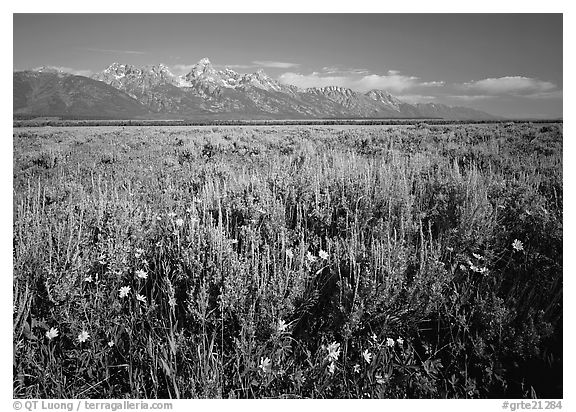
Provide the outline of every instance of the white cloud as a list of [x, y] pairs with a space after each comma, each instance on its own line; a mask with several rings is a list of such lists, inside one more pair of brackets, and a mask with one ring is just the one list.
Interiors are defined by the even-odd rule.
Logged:
[[253, 61], [252, 63], [255, 65], [264, 67], [273, 68], [283, 68], [285, 69], [290, 68], [294, 68], [300, 66], [300, 64], [292, 63], [288, 62], [270, 61]]
[[194, 65], [195, 64], [177, 64], [170, 67], [170, 71], [174, 74], [179, 75], [183, 75], [189, 73]]
[[473, 101], [484, 100], [489, 99], [497, 97], [493, 95], [447, 95], [446, 97], [451, 99], [465, 101]]
[[417, 103], [422, 103], [435, 101], [438, 100], [436, 96], [423, 95], [417, 94], [410, 94], [406, 95], [398, 95], [394, 97], [396, 97], [400, 100], [404, 102], [412, 104]]
[[93, 75], [94, 73], [93, 71], [89, 70], [76, 69], [68, 67], [60, 66], [42, 66], [44, 67], [39, 67], [32, 70], [36, 71], [39, 70], [43, 68], [46, 69], [50, 69], [58, 71], [65, 73], [82, 76], [89, 77]]
[[550, 91], [556, 88], [556, 85], [550, 82], [522, 76], [505, 76], [507, 77], [493, 78], [489, 78], [465, 83], [460, 86], [464, 89], [483, 92], [484, 94], [497, 95], [505, 94], [518, 95], [525, 95]]
[[112, 54], [131, 54], [142, 55], [147, 53], [142, 51], [128, 50], [107, 49], [93, 48], [84, 48], [84, 50], [92, 51], [101, 53]]
[[429, 82], [425, 82], [419, 83], [419, 86], [426, 87], [441, 87], [445, 85], [445, 82], [443, 81], [431, 81]]
[[315, 72], [307, 75], [293, 72], [287, 72], [279, 76], [279, 81], [286, 84], [291, 84], [303, 88], [315, 87], [336, 86], [344, 87], [363, 92], [374, 89], [382, 89], [394, 92], [399, 92], [421, 85], [418, 81], [418, 77], [403, 75], [396, 71], [389, 71], [387, 75], [368, 74], [360, 77], [356, 76], [328, 76]]
[[563, 97], [563, 91], [561, 90], [552, 90], [554, 91], [538, 92], [522, 96], [523, 97], [533, 99], [562, 99]]

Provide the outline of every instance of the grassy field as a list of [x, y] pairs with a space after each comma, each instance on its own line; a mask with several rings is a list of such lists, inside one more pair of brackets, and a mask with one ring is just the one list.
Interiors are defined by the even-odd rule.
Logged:
[[14, 397], [55, 398], [183, 398], [202, 397], [411, 398], [562, 397], [562, 210], [562, 124], [522, 124], [377, 126], [181, 127], [14, 128], [13, 167]]

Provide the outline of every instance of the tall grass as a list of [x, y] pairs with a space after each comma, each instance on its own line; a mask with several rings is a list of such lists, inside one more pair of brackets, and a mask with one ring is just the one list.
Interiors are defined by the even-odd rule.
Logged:
[[[562, 128], [557, 125], [518, 124], [359, 128], [149, 128], [17, 129], [14, 137], [14, 396], [42, 398], [108, 397], [173, 398], [208, 397], [475, 397], [562, 397]], [[83, 343], [77, 338], [83, 330], [91, 336]], [[57, 338], [45, 335], [52, 328], [58, 328]], [[121, 287], [130, 287], [128, 296], [120, 297]]]

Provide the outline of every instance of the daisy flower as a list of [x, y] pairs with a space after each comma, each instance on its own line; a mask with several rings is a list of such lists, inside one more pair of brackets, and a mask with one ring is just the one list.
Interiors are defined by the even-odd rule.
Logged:
[[363, 357], [366, 362], [366, 363], [371, 364], [372, 354], [366, 349], [362, 354]]
[[394, 339], [390, 338], [387, 338], [386, 342], [387, 346], [392, 347], [396, 344], [395, 343]]
[[270, 373], [271, 371], [271, 361], [268, 357], [264, 358], [261, 357], [260, 359], [260, 363], [258, 367], [259, 368], [265, 373]]
[[82, 331], [78, 336], [77, 338], [80, 343], [83, 343], [87, 341], [90, 336], [88, 332], [86, 331]]
[[50, 330], [45, 333], [45, 336], [50, 340], [59, 336], [59, 332], [57, 328], [52, 327]]
[[516, 239], [515, 239], [512, 244], [512, 246], [515, 251], [523, 251], [524, 249], [523, 243], [520, 240]]
[[124, 297], [128, 296], [129, 293], [131, 289], [130, 286], [124, 286], [119, 289], [119, 294], [120, 298], [124, 298]]
[[175, 223], [178, 227], [182, 227], [184, 223], [184, 220], [180, 218], [176, 219]]
[[147, 279], [148, 275], [147, 272], [141, 269], [135, 272], [137, 277], [141, 279]]
[[286, 331], [287, 327], [288, 326], [284, 320], [280, 319], [278, 322], [277, 329], [277, 331], [281, 333]]
[[319, 255], [320, 258], [324, 260], [326, 260], [328, 257], [329, 256], [327, 252], [323, 250], [320, 250]]

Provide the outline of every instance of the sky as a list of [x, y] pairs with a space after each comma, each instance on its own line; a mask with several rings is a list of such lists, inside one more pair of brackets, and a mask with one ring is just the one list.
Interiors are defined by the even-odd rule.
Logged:
[[184, 74], [199, 60], [207, 56], [216, 67], [229, 67], [243, 74], [261, 69], [279, 81], [302, 87], [337, 85], [363, 92], [373, 89], [384, 89], [408, 103], [427, 102], [470, 107], [497, 115], [520, 118], [562, 118], [563, 72], [563, 14], [35, 14], [13, 14], [13, 70], [22, 70], [45, 66], [54, 66], [79, 75], [89, 75], [103, 70], [113, 62], [132, 64], [137, 66], [164, 63], [176, 74]]

